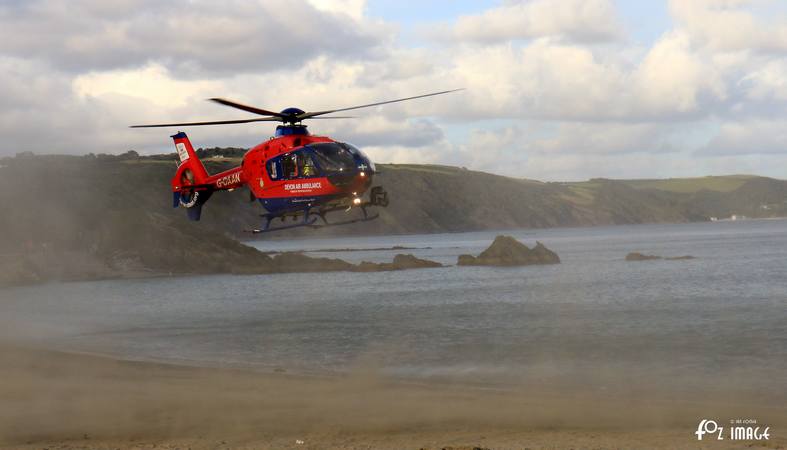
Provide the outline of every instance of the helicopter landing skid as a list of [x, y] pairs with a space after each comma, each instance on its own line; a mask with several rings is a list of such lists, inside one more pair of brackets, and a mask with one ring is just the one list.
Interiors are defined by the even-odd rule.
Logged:
[[[349, 203], [340, 202], [336, 204], [319, 206], [310, 206], [297, 210], [279, 214], [269, 213], [260, 215], [265, 219], [263, 228], [244, 231], [256, 234], [302, 227], [319, 228], [371, 221], [379, 217], [378, 213], [369, 214], [367, 207], [388, 207], [388, 195], [381, 186], [376, 186], [371, 189], [368, 201], [361, 202], [359, 198], [355, 198]], [[363, 217], [336, 222], [329, 222], [326, 216], [330, 213], [340, 211], [347, 212], [353, 209], [360, 209]], [[289, 216], [298, 222], [274, 227], [270, 227], [274, 219], [281, 219], [283, 224]], [[318, 218], [322, 221], [321, 225], [316, 223]], [[298, 219], [302, 214], [302, 219]]]
[[274, 219], [280, 218], [283, 223], [288, 215], [265, 214], [261, 215], [265, 220], [263, 228], [257, 229], [243, 230], [246, 232], [257, 234], [302, 227], [309, 226], [313, 226], [318, 219], [318, 216], [314, 215], [310, 215], [309, 211], [305, 209], [301, 220], [293, 224], [271, 227], [271, 224]]
[[[363, 212], [363, 217], [355, 219], [353, 219], [337, 222], [330, 222], [326, 219], [326, 215], [328, 212], [338, 210], [336, 209], [332, 209], [328, 211], [322, 211], [319, 215], [323, 222], [322, 224], [314, 224], [309, 226], [312, 228], [322, 228], [364, 222], [370, 221], [379, 218], [379, 214], [375, 213], [370, 215], [365, 208], [372, 203], [367, 203], [358, 207]], [[337, 208], [340, 209], [345, 209], [343, 208]]]
[[[337, 222], [330, 222], [326, 217], [328, 213], [338, 211], [345, 211], [349, 208], [343, 207], [334, 207], [322, 210], [318, 212], [312, 212], [307, 209], [293, 215], [297, 218], [297, 215], [302, 214], [302, 218], [297, 222], [292, 224], [276, 226], [270, 226], [275, 219], [280, 218], [283, 223], [288, 215], [263, 214], [262, 216], [265, 220], [263, 228], [257, 229], [243, 230], [246, 232], [257, 234], [296, 228], [303, 227], [309, 227], [315, 229], [370, 221], [379, 218], [379, 213], [368, 214], [366, 207], [373, 204], [368, 202], [363, 204], [349, 209], [358, 208], [362, 211], [364, 217]], [[316, 223], [319, 217], [322, 223]]]

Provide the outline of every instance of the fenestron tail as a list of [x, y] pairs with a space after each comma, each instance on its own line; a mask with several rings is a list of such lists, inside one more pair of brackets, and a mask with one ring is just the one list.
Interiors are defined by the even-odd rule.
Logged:
[[209, 175], [204, 166], [197, 156], [186, 134], [180, 132], [172, 136], [179, 159], [179, 164], [175, 175], [171, 181], [173, 196], [173, 207], [181, 206], [187, 209], [188, 218], [195, 221], [200, 219], [202, 207], [212, 194], [213, 190], [211, 185], [208, 181]]

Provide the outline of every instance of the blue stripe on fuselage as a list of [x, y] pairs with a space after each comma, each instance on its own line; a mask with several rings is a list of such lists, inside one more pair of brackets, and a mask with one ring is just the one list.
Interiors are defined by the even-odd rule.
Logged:
[[331, 195], [296, 197], [264, 198], [257, 198], [262, 206], [270, 213], [283, 213], [293, 211], [299, 211], [309, 207], [316, 207], [345, 196], [333, 194]]

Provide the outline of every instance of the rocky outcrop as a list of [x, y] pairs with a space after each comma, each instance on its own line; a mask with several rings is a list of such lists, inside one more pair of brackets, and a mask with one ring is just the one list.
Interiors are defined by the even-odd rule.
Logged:
[[658, 260], [684, 260], [695, 259], [695, 257], [690, 255], [677, 256], [673, 257], [664, 257], [656, 255], [650, 255], [644, 254], [637, 252], [632, 252], [627, 254], [625, 258], [626, 261], [635, 261]]
[[374, 263], [365, 261], [356, 265], [340, 259], [328, 258], [318, 258], [307, 256], [299, 252], [286, 252], [273, 256], [272, 264], [275, 268], [274, 272], [309, 272], [342, 271], [373, 272], [442, 267], [442, 264], [432, 261], [417, 258], [410, 254], [397, 254], [391, 263]]
[[637, 252], [632, 252], [627, 254], [625, 258], [626, 261], [636, 261], [655, 260], [659, 260], [663, 258], [661, 256], [644, 254]]
[[411, 254], [397, 254], [394, 258], [392, 263], [373, 263], [365, 261], [362, 262], [356, 266], [355, 271], [364, 272], [371, 272], [388, 271], [412, 269], [429, 268], [443, 267], [442, 264], [432, 261], [418, 258]]
[[274, 267], [276, 272], [313, 272], [336, 271], [350, 271], [355, 269], [355, 265], [340, 259], [328, 258], [316, 258], [307, 256], [301, 253], [293, 252], [287, 252], [276, 255], [272, 258]]
[[457, 264], [464, 266], [472, 265], [481, 266], [514, 266], [548, 264], [559, 264], [560, 260], [557, 254], [539, 242], [532, 249], [521, 243], [512, 237], [500, 235], [495, 238], [492, 244], [477, 257], [470, 255], [460, 255]]

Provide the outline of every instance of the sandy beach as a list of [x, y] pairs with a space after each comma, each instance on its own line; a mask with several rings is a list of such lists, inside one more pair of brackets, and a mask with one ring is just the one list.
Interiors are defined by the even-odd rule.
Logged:
[[[424, 449], [619, 448], [784, 448], [787, 411], [783, 406], [746, 405], [734, 399], [667, 401], [644, 391], [637, 396], [584, 392], [580, 389], [562, 392], [531, 388], [496, 390], [446, 384], [414, 384], [382, 378], [372, 368], [361, 368], [346, 376], [316, 377], [242, 370], [213, 369], [120, 360], [97, 356], [72, 354], [14, 346], [0, 347], [0, 449], [104, 449], [125, 448], [258, 449], [263, 448]], [[771, 439], [763, 442], [697, 441], [693, 433], [701, 417], [736, 417], [743, 414], [767, 419], [772, 428]]]

